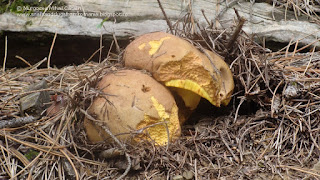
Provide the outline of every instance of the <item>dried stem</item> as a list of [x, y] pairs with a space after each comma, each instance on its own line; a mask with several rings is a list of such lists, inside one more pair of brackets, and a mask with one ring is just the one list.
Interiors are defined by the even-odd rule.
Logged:
[[162, 12], [166, 21], [172, 35], [173, 33], [174, 35], [173, 29], [171, 23], [166, 14], [164, 10], [160, 1], [161, 0], [157, 0], [157, 1]]

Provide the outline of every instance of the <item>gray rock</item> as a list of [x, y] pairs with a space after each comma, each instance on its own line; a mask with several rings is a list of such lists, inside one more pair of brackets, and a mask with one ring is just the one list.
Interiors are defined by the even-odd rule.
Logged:
[[27, 88], [26, 93], [31, 92], [31, 93], [27, 95], [22, 97], [19, 101], [21, 114], [28, 113], [26, 114], [33, 115], [39, 117], [41, 113], [45, 110], [47, 106], [45, 105], [50, 101], [50, 97], [48, 92], [47, 91], [43, 91], [33, 92], [32, 91], [38, 90], [45, 89], [47, 88], [47, 84], [44, 80], [32, 85]]
[[[103, 1], [95, 0], [84, 0], [80, 1], [72, 0], [63, 0], [65, 7], [70, 11], [57, 11], [55, 16], [49, 13], [43, 16], [36, 13], [33, 17], [28, 17], [21, 14], [17, 14], [5, 13], [0, 15], [0, 30], [33, 32], [37, 31], [71, 35], [84, 35], [98, 37], [102, 34], [110, 35], [114, 34], [119, 38], [126, 38], [129, 36], [135, 36], [154, 31], [166, 31], [167, 25], [162, 13], [156, 1], [138, 0], [140, 1], [118, 0]], [[175, 21], [185, 15], [189, 7], [192, 7], [193, 17], [202, 25], [208, 24], [207, 23], [201, 11], [203, 9], [210, 22], [216, 23], [216, 18], [220, 22], [214, 26], [227, 28], [233, 26], [236, 18], [233, 8], [237, 9], [240, 15], [247, 20], [243, 28], [247, 34], [253, 34], [260, 38], [265, 37], [267, 41], [271, 40], [279, 42], [285, 42], [294, 41], [300, 39], [298, 43], [305, 44], [312, 43], [316, 38], [320, 36], [320, 26], [315, 23], [309, 22], [306, 15], [299, 15], [297, 21], [293, 12], [287, 11], [285, 17], [285, 12], [283, 8], [273, 8], [272, 5], [265, 3], [252, 3], [244, 1], [231, 1], [229, 4], [225, 3], [220, 3], [220, 9], [216, 11], [218, 0], [208, 1], [201, 0], [199, 1], [191, 1], [191, 6], [189, 6], [188, 1], [181, 1], [178, 3], [175, 1], [163, 1], [162, 4], [167, 15], [170, 20]], [[108, 19], [104, 24], [104, 28], [98, 28], [102, 21], [106, 16]], [[314, 45], [320, 46], [319, 42]]]

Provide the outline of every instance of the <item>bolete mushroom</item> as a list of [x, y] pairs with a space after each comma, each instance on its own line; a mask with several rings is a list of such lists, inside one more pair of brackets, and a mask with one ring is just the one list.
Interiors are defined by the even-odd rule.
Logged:
[[233, 92], [234, 86], [233, 75], [227, 63], [218, 55], [209, 50], [205, 50], [206, 56], [207, 54], [212, 61], [212, 62], [219, 71], [221, 79], [221, 85], [220, 94], [219, 92], [221, 104], [225, 106], [228, 105], [231, 99], [231, 96]]
[[[178, 138], [181, 132], [178, 116], [178, 108], [172, 95], [168, 89], [164, 86], [148, 75], [138, 70], [120, 70], [120, 71], [104, 76], [97, 86], [100, 95], [94, 99], [88, 110], [88, 114], [90, 115], [105, 126], [119, 139], [125, 141], [132, 141], [130, 140], [138, 141], [142, 138], [154, 141], [157, 145], [163, 145]], [[90, 141], [95, 142], [106, 140], [108, 142], [112, 141], [112, 139], [98, 123], [93, 122], [93, 119], [85, 118], [84, 124], [87, 135]]]
[[233, 81], [232, 74], [227, 64], [217, 55], [209, 51], [201, 52], [189, 42], [170, 34], [162, 32], [155, 32], [140, 36], [129, 44], [125, 50], [124, 57], [125, 66], [149, 71], [157, 81], [161, 82], [166, 86], [173, 87], [179, 96], [183, 99], [185, 106], [192, 110], [196, 108], [199, 102], [201, 97], [205, 98], [212, 104], [218, 107], [222, 104], [226, 105], [230, 100], [233, 88]]

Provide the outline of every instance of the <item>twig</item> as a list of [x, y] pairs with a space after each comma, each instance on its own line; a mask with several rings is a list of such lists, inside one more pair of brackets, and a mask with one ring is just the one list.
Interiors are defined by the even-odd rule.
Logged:
[[128, 162], [128, 163], [127, 167], [125, 171], [121, 176], [116, 179], [118, 180], [123, 179], [129, 172], [131, 168], [132, 164], [129, 154], [126, 152], [126, 148], [125, 147], [119, 140], [115, 135], [113, 135], [111, 131], [101, 122], [97, 120], [90, 115], [85, 111], [82, 109], [80, 109], [80, 110], [87, 118], [93, 122], [98, 126], [104, 129], [104, 131], [110, 135], [115, 142], [123, 149]]
[[285, 53], [285, 57], [287, 57], [289, 52], [289, 49], [291, 45], [292, 39], [290, 39], [290, 41], [287, 46]]
[[151, 159], [148, 164], [146, 168], [145, 169], [146, 172], [150, 167], [155, 158], [155, 154], [156, 148], [155, 150], [155, 146], [152, 142], [153, 151]]
[[195, 180], [198, 180], [198, 173], [197, 168], [198, 170], [197, 165], [197, 160], [196, 158], [194, 164], [195, 176]]
[[299, 40], [297, 40], [295, 45], [294, 50], [292, 54], [292, 57], [294, 57], [297, 50], [298, 44], [299, 44]]
[[88, 63], [98, 52], [102, 52], [100, 51], [105, 47], [103, 46], [102, 46], [94, 52], [85, 62], [86, 63]]
[[214, 18], [215, 22], [215, 28], [218, 28], [219, 22], [219, 16], [221, 12], [222, 14], [223, 10], [220, 10], [220, 2], [222, 1], [218, 0], [217, 0], [216, 5], [215, 11], [216, 13], [216, 17]]
[[211, 25], [211, 24], [205, 14], [205, 13], [204, 9], [201, 9], [201, 11], [203, 15], [203, 16], [208, 24], [210, 27]]
[[6, 65], [7, 55], [7, 35], [5, 38], [5, 50], [4, 54], [5, 52], [4, 58], [2, 71], [3, 71], [4, 74], [5, 72]]
[[[285, 52], [281, 52], [288, 48], [288, 46], [290, 46], [298, 41], [308, 38], [310, 36], [312, 36], [320, 31], [320, 30], [316, 30], [318, 31], [315, 31], [312, 33], [306, 35], [300, 38], [296, 41], [294, 42], [290, 41], [290, 43], [288, 45], [277, 51], [277, 54], [282, 54]], [[297, 50], [297, 52], [298, 52], [304, 49], [317, 42], [319, 42], [318, 38], [317, 40], [316, 40], [309, 44]]]
[[17, 55], [15, 57], [19, 59], [29, 66], [30, 67], [32, 67], [32, 65], [27, 61], [23, 58]]
[[[49, 147], [42, 145], [40, 145], [33, 143], [21, 140], [18, 139], [14, 137], [4, 133], [6, 132], [4, 131], [0, 131], [0, 136], [4, 136], [9, 139], [18, 143], [29, 147], [40, 151], [47, 152], [49, 152], [50, 154], [53, 155], [61, 157], [66, 157], [60, 152], [56, 151], [57, 148], [58, 149], [62, 149], [66, 147], [59, 146], [55, 146], [54, 148], [55, 150], [50, 151], [50, 153], [48, 150], [48, 149], [52, 149], [51, 145], [50, 147]], [[95, 165], [106, 166], [106, 164], [97, 162], [92, 160], [86, 159], [81, 157], [77, 157], [78, 160], [81, 159], [81, 161], [85, 162], [89, 164]], [[75, 159], [73, 156], [72, 159]]]
[[230, 52], [232, 47], [233, 47], [233, 45], [238, 37], [241, 30], [246, 20], [242, 17], [240, 17], [236, 9], [234, 9], [236, 14], [237, 14], [239, 22], [235, 30], [228, 43], [226, 47], [227, 51]]
[[113, 33], [113, 37], [116, 48], [118, 54], [119, 52], [120, 54], [121, 50], [117, 40], [115, 33]]
[[55, 42], [57, 36], [57, 32], [56, 32], [53, 39], [50, 49], [49, 56], [48, 54], [47, 68], [50, 69], [50, 64], [52, 52]]
[[[307, 48], [316, 43], [320, 41], [317, 39], [316, 40], [302, 47], [295, 51], [297, 52], [297, 53], [305, 49], [306, 48]], [[315, 45], [314, 47], [316, 47]]]
[[31, 173], [29, 172], [31, 171], [26, 171], [30, 166], [31, 168], [39, 159], [43, 153], [44, 152], [39, 152], [39, 154], [30, 162], [28, 163], [30, 164], [28, 164], [16, 174], [15, 175], [15, 176], [11, 178], [14, 179], [18, 177], [21, 173], [25, 172], [25, 170], [26, 172]]
[[236, 162], [239, 163], [240, 163], [239, 158], [234, 154], [232, 150], [229, 146], [225, 139], [224, 139], [221, 129], [219, 132], [220, 137], [222, 141], [225, 145], [233, 157]]
[[[45, 15], [45, 14], [49, 8], [53, 3], [55, 1], [51, 1], [49, 5], [47, 6], [42, 14], [41, 18], [39, 22], [39, 26], [40, 25]], [[39, 2], [40, 2], [40, 1], [39, 0]]]
[[[166, 128], [168, 143], [166, 145], [166, 151], [168, 150], [170, 142], [170, 134], [169, 129], [167, 124], [169, 123], [166, 121], [162, 121], [160, 122], [154, 123], [139, 129], [135, 130], [134, 130], [131, 132], [130, 133], [131, 135], [131, 133], [136, 134], [140, 134], [144, 132], [143, 131], [149, 128], [154, 127], [158, 125], [164, 125]], [[118, 135], [116, 136], [127, 134], [129, 134], [129, 133], [120, 133], [115, 135]], [[148, 137], [153, 140], [151, 136]]]
[[275, 103], [276, 93], [278, 89], [283, 82], [283, 80], [281, 80], [278, 84], [273, 92], [273, 94], [271, 104], [271, 117], [274, 118], [275, 108], [274, 109]]
[[306, 73], [310, 66], [310, 64], [312, 60], [315, 50], [316, 46], [314, 46], [309, 60], [304, 72], [303, 71], [303, 75], [304, 77]]
[[248, 131], [256, 127], [265, 123], [265, 120], [261, 121], [261, 122], [250, 127], [246, 129], [242, 135], [241, 136], [238, 143], [240, 154], [240, 160], [242, 163], [243, 159], [243, 155], [242, 150], [243, 152], [242, 147], [242, 142], [244, 138], [244, 137], [247, 133]]
[[277, 167], [283, 168], [287, 168], [298, 171], [309, 174], [315, 176], [316, 176], [320, 178], [320, 174], [313, 172], [309, 170], [296, 167], [284, 165], [280, 165]]
[[101, 32], [100, 37], [100, 46], [99, 50], [100, 48], [99, 57], [99, 63], [101, 63], [102, 57], [102, 52], [103, 42], [102, 37], [103, 37]]
[[27, 117], [20, 117], [8, 120], [1, 120], [0, 123], [0, 129], [7, 128], [17, 127], [22, 126], [26, 124], [31, 123], [39, 119], [33, 116], [29, 116]]
[[235, 123], [237, 120], [238, 114], [241, 106], [245, 100], [246, 98], [245, 97], [241, 97], [240, 100], [239, 104], [238, 105], [236, 110], [234, 119], [233, 123]]
[[[211, 65], [215, 72], [219, 77], [221, 76], [221, 72], [220, 71], [215, 65], [213, 58], [208, 54], [204, 48], [199, 45], [198, 46], [200, 49], [206, 56], [209, 60]], [[212, 79], [215, 79], [213, 80], [217, 81], [217, 78], [215, 76], [211, 75]]]
[[173, 34], [173, 29], [171, 23], [166, 14], [164, 10], [160, 1], [161, 0], [157, 0], [157, 1], [162, 12], [164, 16], [168, 26], [170, 30], [171, 34]]

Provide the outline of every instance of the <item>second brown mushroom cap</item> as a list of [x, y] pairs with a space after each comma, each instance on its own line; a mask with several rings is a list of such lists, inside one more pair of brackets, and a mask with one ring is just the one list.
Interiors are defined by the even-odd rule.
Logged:
[[232, 73], [229, 67], [221, 57], [211, 51], [205, 50], [204, 54], [197, 49], [197, 48], [187, 41], [183, 39], [167, 33], [161, 32], [155, 32], [140, 36], [129, 44], [125, 50], [124, 57], [125, 66], [137, 69], [143, 69], [149, 71], [156, 80], [168, 87], [172, 87], [184, 102], [185, 107], [191, 110], [196, 109], [201, 97], [205, 98], [212, 104], [218, 107], [222, 104], [226, 106], [229, 102], [233, 91], [234, 85]]

